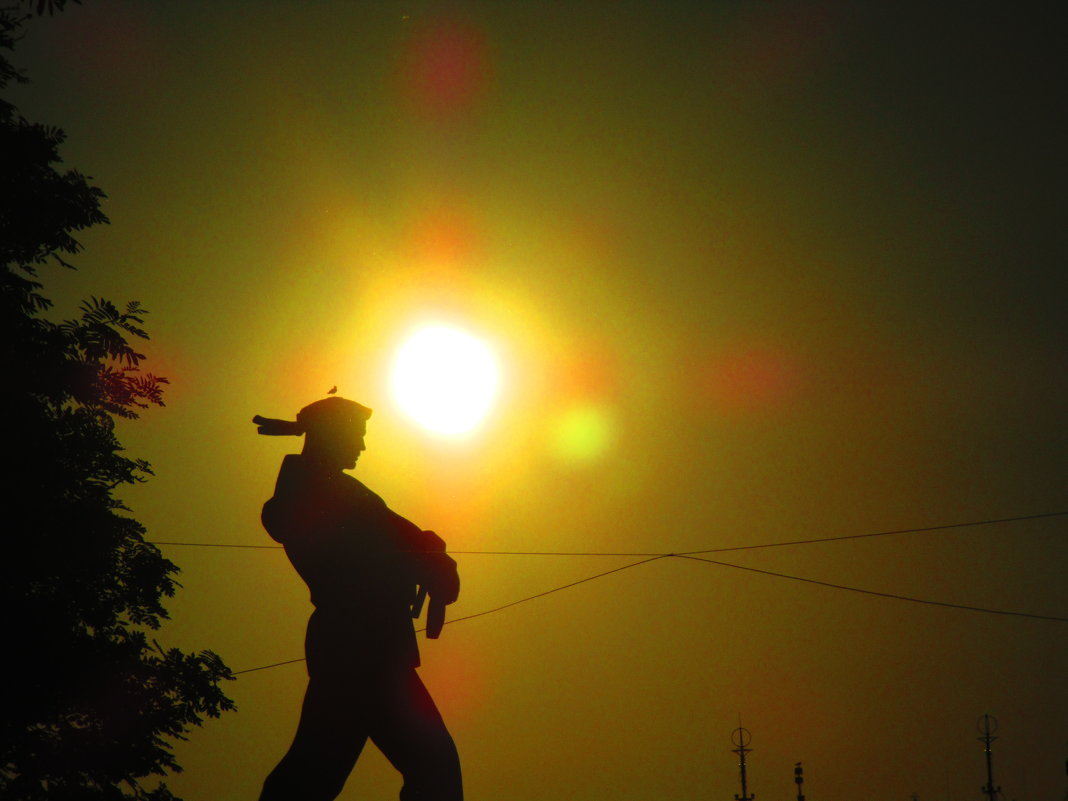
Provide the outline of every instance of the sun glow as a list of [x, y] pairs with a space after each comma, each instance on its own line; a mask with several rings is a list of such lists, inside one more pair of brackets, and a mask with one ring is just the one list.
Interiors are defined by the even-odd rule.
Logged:
[[439, 435], [456, 436], [469, 432], [478, 425], [489, 411], [497, 395], [500, 371], [493, 355], [485, 343], [465, 332], [448, 326], [434, 325], [418, 329], [400, 347], [394, 359], [390, 383], [394, 399], [405, 413], [421, 426]]

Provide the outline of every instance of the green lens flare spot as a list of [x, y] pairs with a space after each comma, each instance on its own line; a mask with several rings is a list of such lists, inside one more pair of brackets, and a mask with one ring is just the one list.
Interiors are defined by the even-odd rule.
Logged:
[[613, 435], [613, 425], [609, 414], [602, 408], [591, 405], [580, 405], [565, 411], [557, 422], [554, 434], [554, 446], [556, 454], [567, 461], [583, 462], [592, 460], [604, 454], [610, 445]]

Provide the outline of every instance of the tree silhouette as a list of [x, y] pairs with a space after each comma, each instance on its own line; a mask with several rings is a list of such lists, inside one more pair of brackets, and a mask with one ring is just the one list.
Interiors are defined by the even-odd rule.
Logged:
[[[178, 568], [144, 540], [145, 531], [114, 493], [121, 486], [145, 480], [152, 473], [146, 461], [125, 457], [115, 434], [115, 418], [136, 418], [140, 409], [162, 404], [163, 379], [139, 370], [143, 357], [129, 342], [147, 336], [141, 327], [145, 310], [136, 302], [122, 308], [96, 297], [84, 303], [79, 318], [56, 324], [42, 316], [51, 305], [40, 293], [39, 271], [50, 263], [71, 267], [66, 260], [81, 249], [73, 233], [108, 220], [99, 208], [103, 193], [75, 171], [57, 171], [63, 131], [25, 121], [11, 104], [0, 99], [0, 335], [0, 420], [8, 447], [6, 478], [0, 479], [3, 554], [0, 558], [0, 607], [7, 678], [0, 686], [0, 799], [175, 799], [158, 777], [179, 770], [171, 746], [204, 718], [235, 708], [218, 685], [232, 674], [214, 652], [194, 654], [161, 647], [148, 637], [167, 615], [161, 599], [174, 595]], [[0, 11], [0, 89], [25, 79], [3, 54], [17, 39], [28, 16], [12, 8]]]

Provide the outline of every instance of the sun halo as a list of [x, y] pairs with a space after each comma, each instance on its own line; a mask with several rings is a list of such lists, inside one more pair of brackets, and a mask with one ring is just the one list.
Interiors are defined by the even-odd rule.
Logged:
[[412, 333], [401, 345], [394, 358], [390, 379], [393, 398], [405, 414], [422, 427], [435, 434], [447, 437], [456, 437], [470, 432], [485, 418], [497, 396], [500, 378], [498, 364], [489, 347], [481, 340], [455, 327], [435, 324], [423, 326]]

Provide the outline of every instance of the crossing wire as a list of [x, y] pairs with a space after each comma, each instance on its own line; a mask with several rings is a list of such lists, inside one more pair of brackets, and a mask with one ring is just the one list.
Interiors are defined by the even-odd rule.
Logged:
[[[682, 552], [580, 552], [550, 551], [449, 551], [455, 555], [585, 556], [608, 557], [644, 557], [639, 561], [618, 567], [483, 611], [450, 620], [446, 624], [456, 623], [485, 616], [616, 573], [666, 558], [684, 559], [852, 592], [908, 602], [977, 612], [1060, 622], [1068, 622], [1068, 617], [1055, 616], [945, 602], [871, 590], [761, 569], [707, 558], [704, 554], [822, 543], [914, 533], [920, 533], [1068, 516], [1068, 511], [1053, 512], [884, 531], [738, 546], [730, 546]], [[280, 550], [282, 545], [249, 545], [218, 543], [201, 543], [170, 541], [149, 541], [155, 545]], [[232, 672], [235, 676], [306, 661], [299, 658]]]
[[[1067, 617], [967, 605], [870, 590], [721, 561], [685, 553], [667, 553], [654, 556], [516, 600], [497, 607], [447, 621], [446, 625], [485, 616], [539, 598], [615, 573], [667, 558], [683, 559], [758, 573], [764, 575], [812, 584], [830, 588], [913, 603], [984, 613], [1068, 623]], [[233, 672], [234, 676], [305, 661], [300, 658]]]
[[674, 554], [674, 557], [753, 572], [765, 575], [793, 580], [832, 588], [897, 600], [984, 613], [1004, 615], [1062, 622], [1068, 622], [1068, 617], [1045, 615], [1016, 611], [981, 607], [926, 599], [853, 587], [814, 579], [797, 576], [685, 554]]
[[[670, 555], [665, 554], [656, 556], [622, 566], [532, 595], [500, 606], [462, 617], [456, 618], [446, 621], [445, 625], [481, 617], [539, 598], [615, 573], [665, 558]], [[236, 675], [254, 672], [284, 665], [306, 661], [302, 658], [232, 672]], [[419, 633], [426, 629], [418, 629]]]

